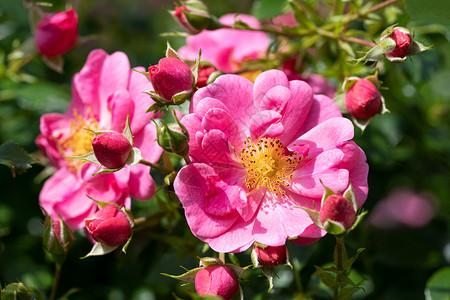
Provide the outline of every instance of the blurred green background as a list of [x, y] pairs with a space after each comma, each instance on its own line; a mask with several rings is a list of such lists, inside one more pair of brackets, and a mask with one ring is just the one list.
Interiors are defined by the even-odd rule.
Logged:
[[[450, 46], [450, 31], [445, 16], [440, 19], [422, 13], [421, 1], [407, 1], [413, 18], [403, 17], [402, 21], [414, 29], [416, 41], [434, 44], [433, 49], [402, 64], [387, 64], [379, 77], [387, 89], [382, 91], [391, 114], [375, 117], [364, 133], [357, 131], [355, 140], [367, 155], [370, 168], [369, 179], [369, 196], [364, 207], [370, 211], [377, 203], [398, 187], [431, 194], [437, 207], [435, 218], [426, 226], [416, 229], [400, 226], [389, 229], [378, 229], [365, 222], [348, 237], [348, 251], [351, 255], [360, 247], [366, 248], [355, 265], [354, 279], [364, 278], [366, 291], [355, 294], [355, 299], [450, 299], [450, 272], [444, 268], [450, 264]], [[64, 112], [70, 100], [70, 83], [72, 75], [81, 69], [88, 54], [93, 48], [103, 48], [108, 52], [123, 51], [129, 56], [132, 66], [154, 64], [165, 55], [166, 41], [160, 33], [180, 30], [165, 9], [173, 9], [172, 1], [142, 0], [129, 1], [123, 0], [76, 1], [82, 39], [78, 48], [65, 55], [64, 75], [51, 70], [37, 57], [22, 69], [22, 75], [17, 77], [5, 76], [4, 69], [8, 54], [19, 44], [32, 37], [28, 22], [28, 13], [19, 0], [0, 0], [0, 143], [13, 139], [31, 154], [37, 151], [34, 141], [39, 132], [39, 118], [43, 113]], [[133, 209], [140, 216], [164, 210], [166, 216], [147, 230], [137, 233], [126, 255], [118, 253], [80, 260], [90, 249], [90, 242], [79, 233], [63, 269], [58, 296], [73, 288], [79, 289], [70, 299], [102, 299], [115, 300], [174, 299], [172, 292], [185, 299], [194, 286], [182, 287], [180, 283], [159, 273], [180, 274], [184, 272], [180, 266], [195, 268], [203, 246], [189, 231], [181, 209], [171, 191], [160, 191], [152, 201], [135, 203]], [[0, 165], [0, 283], [2, 287], [18, 280], [48, 296], [52, 283], [53, 266], [43, 254], [41, 243], [43, 217], [38, 205], [38, 195], [43, 182], [40, 176], [44, 166], [36, 165], [26, 173], [13, 178], [8, 168]], [[315, 265], [322, 265], [332, 260], [333, 238], [328, 236], [313, 245], [303, 246], [289, 245], [294, 271], [286, 267], [280, 267], [272, 294], [267, 294], [268, 283], [258, 270], [246, 272], [242, 285], [246, 299], [305, 299], [300, 293], [308, 291], [313, 299], [329, 299], [329, 292], [313, 274]], [[205, 1], [214, 15], [236, 12], [246, 13], [253, 12], [260, 16], [270, 16], [276, 11], [271, 0], [252, 1], [248, 0], [216, 1]], [[249, 251], [236, 255], [243, 267], [250, 264]], [[183, 38], [169, 38], [175, 49], [183, 44]], [[54, 0], [54, 8], [63, 8], [62, 2]], [[163, 182], [158, 174], [154, 174], [157, 182]]]

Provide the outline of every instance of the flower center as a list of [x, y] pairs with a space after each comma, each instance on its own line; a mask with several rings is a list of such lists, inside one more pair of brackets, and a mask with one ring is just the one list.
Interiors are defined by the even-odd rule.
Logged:
[[[75, 109], [74, 111], [74, 119], [70, 121], [69, 126], [70, 134], [66, 137], [61, 140], [60, 145], [60, 152], [63, 157], [72, 156], [80, 156], [88, 153], [93, 151], [92, 146], [92, 140], [95, 136], [94, 133], [85, 129], [95, 130], [99, 130], [98, 122], [91, 113], [88, 114], [88, 118], [86, 119], [79, 115]], [[69, 165], [76, 167], [78, 159], [74, 161], [70, 158], [68, 159]]]
[[292, 174], [301, 159], [288, 154], [290, 151], [282, 144], [278, 138], [261, 138], [256, 144], [248, 137], [244, 142], [245, 147], [241, 150], [240, 158], [241, 162], [245, 169], [247, 174], [245, 181], [247, 189], [267, 188], [271, 191], [277, 194], [286, 195], [283, 187], [289, 187], [288, 181], [292, 178]]

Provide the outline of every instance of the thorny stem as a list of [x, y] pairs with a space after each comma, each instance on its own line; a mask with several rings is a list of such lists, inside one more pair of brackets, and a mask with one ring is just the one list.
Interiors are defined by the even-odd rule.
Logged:
[[172, 170], [170, 170], [161, 166], [157, 164], [152, 163], [143, 159], [142, 159], [138, 162], [140, 163], [151, 167], [152, 168], [157, 170], [163, 173], [168, 174], [172, 172]]
[[56, 291], [58, 286], [61, 273], [62, 264], [56, 264], [55, 267], [54, 281], [53, 282], [51, 293], [49, 300], [54, 300], [56, 295]]

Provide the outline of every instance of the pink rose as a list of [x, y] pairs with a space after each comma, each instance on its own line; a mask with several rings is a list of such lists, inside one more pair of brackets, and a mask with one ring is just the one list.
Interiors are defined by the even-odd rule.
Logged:
[[223, 75], [218, 77], [215, 82], [197, 91], [191, 101], [190, 112], [181, 121], [189, 132], [189, 155], [192, 162], [181, 169], [174, 183], [175, 191], [183, 205], [188, 224], [193, 234], [219, 252], [243, 252], [255, 242], [270, 246], [283, 246], [288, 238], [299, 244], [309, 243], [319, 239], [326, 233], [314, 225], [308, 214], [298, 206], [319, 209], [325, 185], [332, 190], [344, 191], [352, 181], [359, 207], [363, 204], [367, 195], [367, 177], [368, 169], [364, 152], [352, 141], [354, 128], [350, 120], [342, 117], [339, 109], [330, 98], [323, 95], [314, 95], [309, 85], [301, 81], [289, 81], [283, 71], [271, 70], [258, 75], [254, 84], [239, 75]]
[[230, 299], [239, 291], [239, 286], [238, 279], [236, 275], [232, 270], [225, 266], [221, 265], [210, 265], [198, 271], [195, 277], [195, 288], [199, 296], [205, 296], [210, 295], [219, 296], [226, 300]]
[[130, 222], [126, 214], [115, 206], [111, 204], [104, 207], [98, 211], [92, 216], [84, 220], [87, 231], [95, 241], [110, 246], [117, 246], [125, 243], [131, 235], [131, 228]]
[[[394, 27], [391, 33], [380, 36], [380, 42], [384, 50], [383, 52], [388, 60], [394, 62], [401, 62], [405, 60], [412, 51], [414, 45], [411, 32], [407, 28], [399, 27]], [[384, 47], [385, 44], [389, 45], [388, 47]]]
[[398, 188], [390, 193], [389, 195], [377, 203], [369, 216], [369, 223], [376, 227], [386, 229], [404, 226], [412, 228], [419, 228], [428, 224], [433, 218], [436, 213], [436, 206], [434, 202], [434, 196], [424, 192], [418, 193], [406, 188]]
[[381, 96], [379, 92], [377, 87], [370, 81], [366, 79], [360, 78], [352, 85], [346, 93], [345, 98], [345, 103], [348, 113], [352, 116], [356, 118], [370, 118], [379, 112], [382, 101], [381, 100]]
[[68, 10], [54, 14], [46, 14], [42, 20], [38, 23], [36, 32], [35, 33], [35, 40], [37, 48], [42, 55], [50, 57], [64, 54], [75, 45], [78, 37], [78, 17], [76, 12], [72, 9], [68, 9]]
[[[248, 59], [254, 59], [264, 55], [269, 46], [270, 42], [267, 33], [244, 30], [228, 29], [219, 29], [214, 31], [204, 30], [198, 34], [189, 36], [186, 39], [187, 45], [182, 47], [178, 50], [178, 54], [184, 59], [195, 60], [198, 56], [199, 50], [202, 49], [202, 54], [201, 59], [211, 63], [220, 70], [224, 72], [234, 72], [242, 68], [239, 64]], [[252, 16], [243, 14], [228, 14], [221, 17], [219, 20], [223, 25], [233, 25], [236, 20], [240, 20], [254, 28], [259, 28], [260, 24], [258, 20]]]
[[[52, 113], [41, 116], [41, 133], [36, 140], [37, 145], [41, 148], [51, 163], [56, 167], [56, 171], [45, 183], [39, 196], [40, 204], [54, 220], [59, 214], [71, 229], [76, 230], [82, 228], [84, 224], [83, 220], [96, 212], [97, 206], [86, 194], [97, 200], [116, 203], [120, 206], [130, 207], [130, 195], [137, 199], [144, 200], [150, 199], [155, 191], [155, 184], [150, 175], [150, 168], [144, 165], [126, 166], [118, 172], [92, 175], [99, 166], [91, 163], [84, 163], [80, 160], [74, 160], [68, 156], [80, 156], [92, 151], [92, 140], [95, 134], [85, 129], [122, 132], [128, 115], [133, 136], [133, 146], [139, 148], [144, 159], [151, 162], [157, 162], [162, 152], [156, 141], [156, 127], [150, 120], [154, 116], [144, 113], [151, 102], [143, 92], [153, 88], [144, 76], [131, 70], [127, 56], [120, 52], [109, 55], [102, 50], [95, 50], [90, 53], [86, 63], [79, 73], [73, 75], [72, 90], [73, 99], [66, 114]], [[137, 70], [144, 71], [143, 67]]]

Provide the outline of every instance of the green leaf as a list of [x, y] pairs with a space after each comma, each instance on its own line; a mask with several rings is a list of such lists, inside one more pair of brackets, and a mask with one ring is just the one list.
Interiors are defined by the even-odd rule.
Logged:
[[10, 169], [14, 178], [17, 174], [21, 174], [31, 167], [32, 163], [33, 164], [37, 162], [24, 150], [16, 143], [11, 141], [7, 141], [0, 146], [0, 163], [10, 168]]
[[444, 267], [435, 272], [427, 282], [425, 291], [425, 295], [427, 300], [450, 300], [450, 267]]
[[365, 250], [365, 248], [359, 248], [354, 256], [346, 260], [343, 264], [343, 268], [346, 269], [351, 269], [352, 264], [355, 262], [359, 254]]

